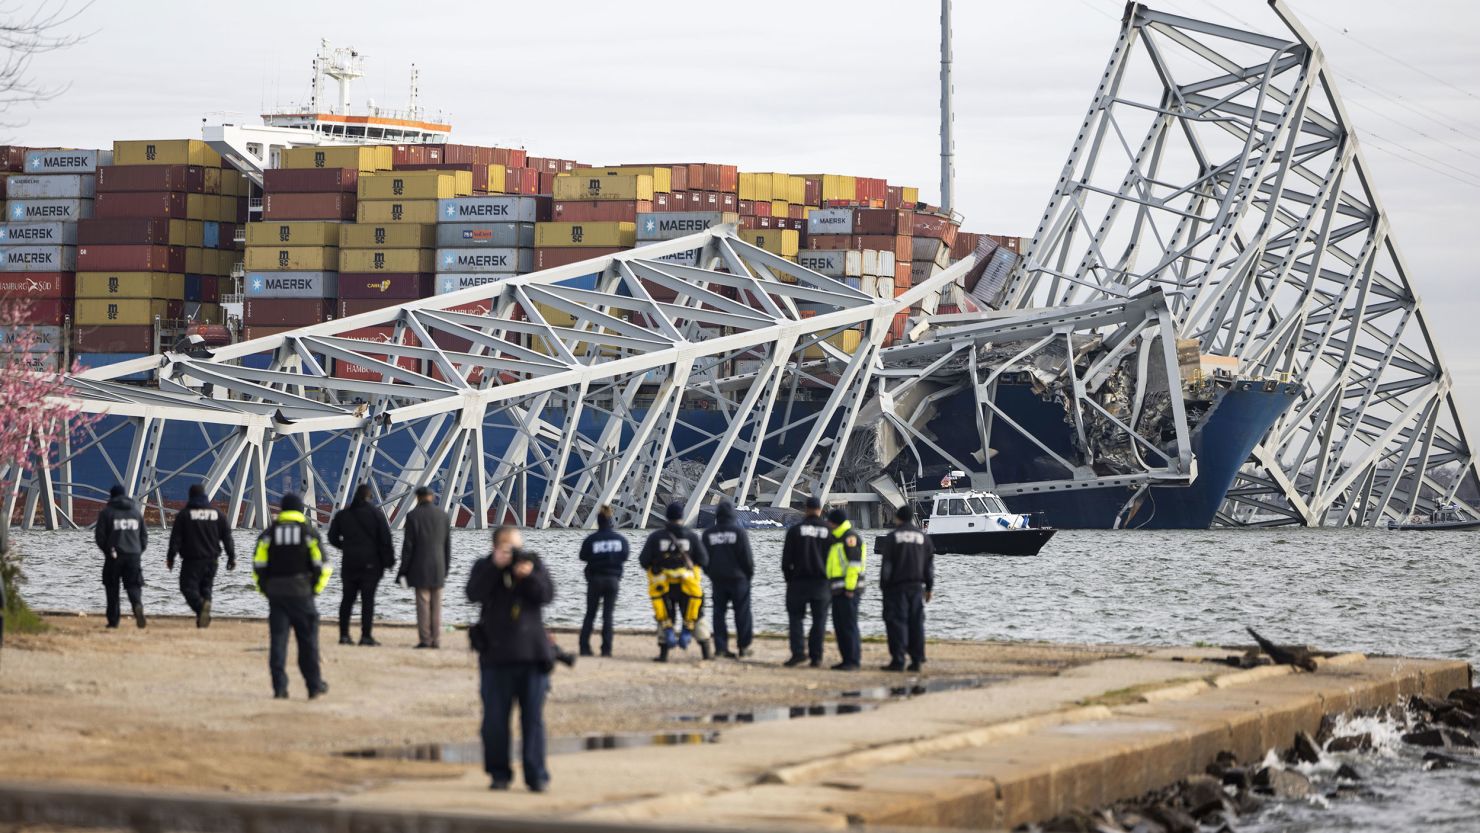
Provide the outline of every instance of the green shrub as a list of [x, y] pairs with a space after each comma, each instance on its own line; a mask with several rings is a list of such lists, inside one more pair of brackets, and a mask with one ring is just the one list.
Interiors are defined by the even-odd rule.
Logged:
[[18, 550], [12, 549], [0, 553], [0, 580], [3, 580], [5, 589], [5, 631], [7, 636], [15, 634], [44, 632], [47, 628], [47, 623], [30, 609], [22, 597], [21, 588], [26, 581], [22, 568], [22, 557]]

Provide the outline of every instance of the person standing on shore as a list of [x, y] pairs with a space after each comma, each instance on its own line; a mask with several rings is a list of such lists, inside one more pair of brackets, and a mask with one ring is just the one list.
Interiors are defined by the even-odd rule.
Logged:
[[361, 621], [359, 646], [379, 646], [373, 635], [373, 628], [376, 590], [385, 572], [395, 566], [394, 541], [384, 513], [372, 502], [373, 492], [370, 484], [359, 484], [349, 505], [335, 514], [328, 529], [328, 542], [342, 552], [340, 572], [343, 593], [339, 609], [339, 645], [355, 645], [350, 635], [350, 622], [356, 598], [361, 602]]
[[835, 507], [828, 513], [827, 522], [832, 538], [827, 560], [827, 576], [832, 594], [833, 627], [841, 659], [832, 669], [842, 671], [855, 671], [861, 668], [861, 638], [858, 619], [859, 606], [864, 587], [863, 580], [865, 570], [866, 548], [861, 536], [853, 529], [845, 511]]
[[287, 493], [282, 496], [278, 515], [259, 537], [253, 557], [253, 582], [268, 599], [270, 640], [269, 663], [275, 699], [287, 699], [289, 695], [286, 661], [289, 630], [294, 634], [298, 653], [298, 666], [307, 686], [309, 699], [314, 699], [328, 692], [328, 686], [321, 674], [318, 644], [319, 615], [314, 598], [327, 586], [332, 570], [323, 556], [318, 534], [304, 513], [304, 505], [299, 495]]
[[95, 543], [104, 556], [102, 577], [106, 601], [106, 628], [117, 629], [120, 621], [120, 584], [127, 595], [137, 627], [142, 629], [147, 626], [142, 599], [143, 576], [142, 571], [142, 556], [147, 546], [147, 529], [142, 515], [121, 485], [115, 484], [111, 489], [108, 503], [99, 513], [95, 526]]
[[610, 658], [613, 648], [614, 612], [625, 564], [630, 555], [630, 545], [626, 536], [614, 530], [613, 512], [610, 506], [602, 506], [597, 513], [598, 529], [583, 541], [579, 556], [585, 564], [584, 572], [587, 585], [586, 608], [579, 639], [580, 656], [592, 656], [591, 640], [598, 608], [602, 607], [601, 656]]
[[[686, 508], [681, 502], [668, 504], [665, 514], [667, 521], [664, 527], [650, 534], [639, 556], [639, 562], [648, 575], [650, 596], [658, 626], [659, 655], [653, 659], [658, 662], [667, 662], [670, 650], [674, 647], [687, 648], [691, 641], [698, 640], [704, 660], [712, 658], [712, 649], [707, 626], [702, 617], [704, 596], [701, 570], [708, 564], [708, 556], [700, 536], [682, 523]], [[676, 632], [681, 622], [681, 632]]]
[[881, 670], [893, 672], [905, 671], [918, 672], [925, 661], [925, 605], [931, 601], [934, 581], [934, 551], [928, 535], [913, 523], [914, 512], [907, 504], [896, 511], [894, 529], [882, 538], [880, 583], [883, 595], [883, 611], [890, 661]]
[[[821, 517], [821, 502], [816, 496], [809, 496], [805, 503], [805, 517], [787, 531], [784, 541], [781, 566], [786, 585], [785, 601], [789, 627], [790, 658], [784, 663], [786, 667], [793, 667], [809, 661], [813, 668], [821, 667], [826, 633], [828, 610], [832, 600], [826, 569], [831, 533]], [[805, 620], [810, 611], [811, 632], [804, 637]]]
[[[723, 499], [716, 507], [715, 524], [701, 534], [708, 556], [708, 564], [704, 570], [711, 581], [713, 608], [713, 629], [716, 655], [732, 659], [749, 656], [754, 633], [750, 593], [754, 570], [754, 561], [747, 532], [736, 519], [733, 503]], [[729, 650], [729, 636], [727, 624], [728, 609], [732, 604], [734, 608], [738, 654]]]
[[507, 790], [512, 780], [510, 723], [514, 706], [517, 702], [520, 713], [523, 779], [530, 792], [544, 792], [551, 778], [546, 767], [546, 747], [543, 709], [552, 667], [551, 641], [542, 619], [542, 609], [553, 601], [555, 588], [548, 571], [539, 558], [522, 550], [522, 533], [513, 526], [500, 526], [493, 531], [493, 553], [473, 564], [466, 590], [467, 600], [480, 606], [480, 619], [469, 631], [470, 644], [479, 653], [480, 691], [484, 709], [481, 731], [485, 767], [493, 790]]
[[440, 648], [442, 591], [451, 568], [450, 517], [435, 504], [435, 495], [429, 488], [421, 487], [416, 490], [418, 505], [407, 514], [398, 579], [415, 590], [419, 642], [415, 647], [419, 649], [435, 649]]
[[182, 595], [195, 615], [198, 629], [210, 626], [214, 583], [218, 559], [223, 550], [227, 556], [227, 571], [235, 571], [236, 559], [230, 523], [224, 514], [211, 505], [203, 485], [197, 482], [189, 487], [187, 506], [177, 514], [173, 524], [167, 550], [167, 569], [173, 570], [177, 553], [181, 560], [179, 584]]

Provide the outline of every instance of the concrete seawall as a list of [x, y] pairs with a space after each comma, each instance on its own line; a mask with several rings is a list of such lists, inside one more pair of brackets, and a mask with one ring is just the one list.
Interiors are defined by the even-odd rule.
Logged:
[[[331, 680], [354, 681], [320, 702], [273, 703], [240, 681], [261, 676], [260, 629], [251, 623], [226, 623], [206, 635], [192, 629], [99, 636], [73, 628], [8, 649], [0, 702], [16, 718], [0, 738], [41, 766], [0, 768], [0, 820], [147, 830], [536, 830], [648, 829], [659, 826], [753, 829], [932, 828], [1004, 829], [1137, 796], [1203, 770], [1223, 750], [1251, 762], [1319, 727], [1322, 717], [1395, 704], [1416, 693], [1439, 697], [1471, 684], [1465, 662], [1342, 655], [1323, 660], [1311, 674], [1273, 665], [1240, 672], [1217, 662], [1228, 650], [959, 644], [939, 646], [937, 672], [983, 674], [973, 687], [881, 701], [857, 713], [755, 722], [704, 722], [720, 736], [716, 743], [611, 749], [552, 757], [553, 787], [549, 793], [491, 792], [476, 766], [396, 760], [356, 761], [339, 755], [363, 746], [469, 740], [477, 720], [466, 653], [403, 652], [398, 648], [330, 653]], [[619, 655], [557, 676], [552, 712], [559, 732], [645, 728], [642, 712], [710, 714], [723, 708], [819, 699], [829, 686], [902, 684], [899, 675], [845, 675], [779, 669], [785, 646], [762, 639], [757, 662], [655, 666], [646, 661], [647, 646], [619, 643]], [[148, 669], [155, 679], [119, 679], [92, 650], [128, 650], [130, 669]], [[137, 701], [125, 713], [129, 687], [146, 685], [181, 704], [151, 712]], [[68, 730], [45, 746], [22, 729], [41, 720]], [[178, 671], [150, 654], [185, 656]], [[212, 674], [197, 673], [209, 648]], [[195, 733], [176, 731], [180, 712]], [[122, 765], [103, 769], [98, 761], [112, 757]], [[199, 774], [220, 767], [218, 782]]]

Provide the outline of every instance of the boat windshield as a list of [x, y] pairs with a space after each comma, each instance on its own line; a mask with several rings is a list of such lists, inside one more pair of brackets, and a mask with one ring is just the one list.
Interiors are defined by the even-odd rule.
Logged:
[[967, 498], [973, 514], [983, 515], [988, 514], [992, 511], [984, 500], [979, 497], [974, 496]]
[[1005, 514], [1009, 514], [1010, 510], [1008, 509], [1000, 498], [994, 495], [987, 495], [984, 499], [991, 512]]

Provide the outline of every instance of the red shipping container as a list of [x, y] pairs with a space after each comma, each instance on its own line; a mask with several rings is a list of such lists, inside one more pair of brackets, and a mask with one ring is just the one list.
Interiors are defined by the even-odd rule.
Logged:
[[402, 144], [393, 146], [392, 157], [393, 168], [399, 169], [408, 164], [425, 164], [427, 160], [427, 146], [420, 144]]
[[[382, 298], [359, 298], [355, 299], [340, 300], [335, 307], [337, 318], [347, 318], [351, 316], [395, 306], [403, 303], [408, 299]], [[329, 304], [337, 304], [330, 300]]]
[[342, 299], [386, 299], [407, 300], [427, 297], [433, 294], [434, 284], [434, 275], [425, 273], [340, 273], [338, 279], [338, 296]]
[[151, 325], [122, 325], [118, 326], [103, 326], [79, 327], [74, 330], [74, 350], [79, 353], [152, 353], [156, 350], [155, 328]]
[[115, 192], [111, 193], [99, 193], [94, 200], [94, 216], [98, 218], [118, 218], [163, 217], [186, 220], [188, 209], [188, 195], [183, 192], [153, 192], [147, 193]]
[[356, 216], [356, 195], [347, 193], [268, 193], [263, 199], [263, 219], [275, 221], [282, 220], [354, 220]]
[[860, 208], [853, 212], [853, 230], [855, 234], [870, 235], [911, 235], [913, 227], [912, 217], [916, 216], [912, 212], [887, 209]]
[[75, 293], [75, 272], [44, 273], [0, 273], [0, 300], [9, 301], [23, 300], [28, 301], [47, 299], [70, 299]]
[[808, 236], [806, 247], [813, 250], [846, 250], [855, 248], [852, 237], [847, 235], [822, 234]]
[[652, 201], [613, 201], [586, 201], [576, 202], [556, 201], [553, 205], [553, 217], [555, 221], [572, 222], [598, 222], [613, 221], [636, 222], [638, 213], [651, 213], [654, 209]]
[[183, 273], [186, 268], [186, 248], [182, 246], [140, 245], [91, 245], [77, 247], [77, 271], [158, 272]]
[[884, 207], [890, 209], [897, 209], [903, 207], [903, 190], [901, 186], [887, 186]]
[[771, 217], [774, 205], [769, 201], [756, 201], [752, 203], [753, 208], [750, 215], [760, 217]]
[[562, 266], [629, 250], [621, 247], [558, 247], [534, 249], [535, 269], [540, 270]]
[[676, 202], [681, 203], [682, 201], [680, 195], [669, 193], [655, 193], [651, 202], [653, 211], [658, 212], [664, 212], [676, 210], [673, 207]]
[[250, 218], [249, 199], [245, 197], [239, 197], [237, 200], [237, 208], [235, 222], [238, 224], [244, 224], [248, 222]]
[[719, 202], [719, 210], [726, 212], [735, 212], [738, 204], [738, 197], [735, 193], [727, 192], [720, 192], [717, 194]]
[[913, 233], [917, 236], [938, 239], [950, 246], [954, 243], [959, 227], [947, 217], [931, 214], [911, 212]]
[[518, 167], [528, 167], [526, 151], [522, 149], [502, 148], [491, 148], [490, 160], [491, 164]]
[[29, 148], [15, 145], [0, 146], [0, 170], [11, 172], [22, 172], [24, 168], [24, 157]]
[[334, 168], [322, 169], [271, 169], [264, 171], [264, 193], [269, 194], [292, 193], [327, 193], [331, 192], [350, 193], [356, 191], [359, 173], [357, 169]]
[[558, 173], [561, 169], [559, 160], [549, 158], [535, 157], [527, 157], [524, 167], [530, 169], [554, 173]]
[[[428, 153], [427, 161], [454, 164], [476, 164], [480, 161], [477, 157], [480, 149], [472, 145], [454, 144], [431, 144], [426, 146]], [[434, 158], [430, 153], [435, 149], [439, 154]], [[482, 164], [487, 164], [486, 159]]]
[[852, 244], [851, 248], [862, 249], [873, 249], [883, 251], [893, 251], [897, 262], [909, 262], [912, 256], [912, 238], [907, 236], [873, 235], [867, 235], [859, 236], [855, 235], [850, 238]]
[[788, 211], [788, 218], [795, 220], [805, 220], [807, 206], [796, 204], [790, 204]]
[[73, 298], [46, 298], [35, 300], [25, 305], [19, 312], [19, 323], [43, 326], [59, 326], [65, 323], [66, 319], [72, 315], [73, 309]]
[[755, 216], [755, 202], [751, 200], [741, 200], [738, 204], [738, 213], [742, 216]]
[[245, 324], [256, 326], [289, 327], [304, 327], [330, 320], [334, 312], [334, 301], [315, 299], [263, 299], [249, 298], [244, 301], [243, 315]]
[[554, 181], [560, 174], [545, 172], [538, 172], [538, 193], [542, 195], [553, 195], [554, 187]]
[[[336, 358], [333, 363], [334, 367], [332, 374], [339, 378], [354, 379], [362, 381], [382, 381], [382, 371], [346, 360]], [[341, 337], [354, 340], [376, 343], [391, 343], [395, 341], [395, 326], [390, 326], [360, 328], [345, 332]], [[397, 358], [396, 365], [408, 370], [418, 371], [420, 367], [420, 360], [408, 357]], [[418, 346], [419, 342], [413, 334], [406, 333], [400, 343], [410, 346]], [[368, 357], [382, 361], [390, 361], [386, 354], [367, 354]]]
[[126, 165], [122, 166], [100, 166], [96, 173], [97, 193], [134, 192], [182, 192], [205, 193], [204, 167], [191, 165]]
[[739, 228], [748, 230], [761, 229], [767, 229], [775, 227], [773, 218], [765, 216], [740, 216]]
[[451, 311], [464, 313], [474, 315], [488, 315], [491, 309], [492, 300], [480, 300], [461, 305], [447, 308]]
[[822, 181], [820, 177], [809, 177], [804, 180], [804, 204], [810, 206], [822, 206]]

